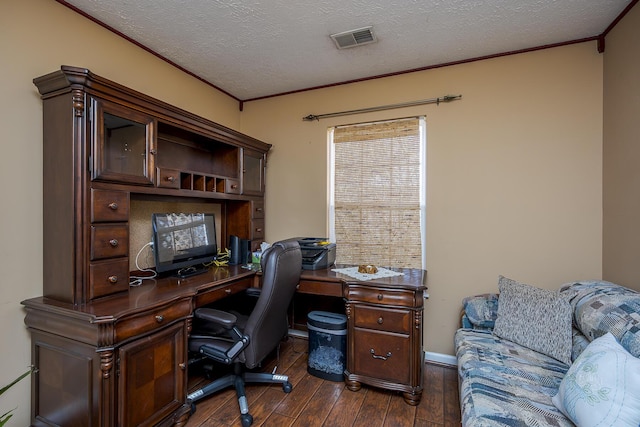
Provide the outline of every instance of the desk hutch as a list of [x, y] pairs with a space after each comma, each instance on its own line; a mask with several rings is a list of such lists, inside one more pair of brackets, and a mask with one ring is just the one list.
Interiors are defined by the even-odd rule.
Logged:
[[178, 284], [173, 279], [159, 280], [153, 285], [130, 288], [129, 220], [131, 200], [215, 203], [220, 205], [220, 238], [223, 248], [231, 235], [250, 240], [256, 249], [264, 238], [264, 180], [267, 150], [272, 146], [76, 67], [64, 66], [59, 70], [33, 80], [43, 99], [43, 219], [43, 297], [23, 301], [27, 312], [25, 320], [32, 337], [32, 361], [37, 370], [32, 377], [32, 424], [36, 426], [124, 426], [183, 425], [188, 415], [186, 400], [186, 343], [193, 307], [251, 286], [253, 273], [232, 268], [213, 272], [195, 281]]
[[[64, 66], [59, 70], [33, 80], [43, 99], [43, 208], [43, 296], [22, 301], [26, 309], [25, 323], [32, 337], [32, 385], [31, 422], [33, 426], [95, 427], [130, 426], [184, 426], [191, 410], [187, 402], [187, 339], [195, 309], [257, 285], [256, 272], [236, 266], [214, 267], [204, 274], [185, 279], [162, 277], [132, 288], [129, 284], [132, 254], [131, 223], [140, 203], [216, 204], [220, 217], [219, 234], [223, 248], [231, 234], [250, 241], [256, 250], [264, 238], [264, 184], [266, 156], [272, 146], [125, 87], [80, 68]], [[401, 268], [402, 276], [361, 282], [327, 270], [303, 271], [297, 292], [298, 296], [337, 298], [348, 317], [348, 343], [345, 379], [348, 389], [357, 391], [362, 383], [403, 392], [406, 403], [417, 406], [422, 394], [422, 368], [423, 292], [426, 288], [426, 271]]]

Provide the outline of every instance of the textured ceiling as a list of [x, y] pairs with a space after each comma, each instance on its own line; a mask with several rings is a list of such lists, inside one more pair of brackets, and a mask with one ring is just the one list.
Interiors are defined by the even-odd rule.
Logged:
[[[629, 4], [631, 0], [316, 0], [273, 0], [251, 1], [212, 0], [58, 0], [70, 5], [238, 99], [245, 100], [458, 61], [594, 37], [602, 34]], [[378, 39], [377, 43], [341, 50], [337, 49], [328, 35], [371, 25]]]

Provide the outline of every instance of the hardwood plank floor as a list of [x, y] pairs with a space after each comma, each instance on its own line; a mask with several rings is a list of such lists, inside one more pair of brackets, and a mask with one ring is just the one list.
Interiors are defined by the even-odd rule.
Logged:
[[[424, 391], [420, 404], [416, 406], [406, 405], [401, 393], [374, 388], [363, 385], [360, 391], [354, 392], [347, 389], [343, 382], [332, 382], [307, 374], [307, 339], [291, 337], [281, 344], [280, 359], [277, 372], [288, 375], [294, 391], [286, 395], [280, 385], [248, 384], [246, 388], [247, 399], [250, 411], [254, 418], [253, 426], [348, 427], [398, 427], [409, 426], [432, 427], [460, 426], [460, 411], [456, 368], [426, 363], [424, 371]], [[189, 419], [185, 427], [220, 427], [241, 426], [238, 405], [234, 389], [230, 388], [197, 402], [197, 410]], [[192, 373], [188, 382], [190, 392], [205, 384], [210, 380]], [[275, 356], [265, 361], [263, 371], [272, 371], [276, 364]]]

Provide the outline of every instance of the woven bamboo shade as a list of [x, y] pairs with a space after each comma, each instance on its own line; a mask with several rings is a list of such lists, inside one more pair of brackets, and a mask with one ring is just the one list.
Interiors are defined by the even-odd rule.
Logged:
[[419, 122], [416, 118], [370, 124], [339, 127], [334, 130], [333, 141], [335, 145], [334, 191], [335, 234], [337, 246], [337, 262], [347, 264], [373, 264], [383, 266], [422, 268], [422, 248], [420, 224], [420, 143]]

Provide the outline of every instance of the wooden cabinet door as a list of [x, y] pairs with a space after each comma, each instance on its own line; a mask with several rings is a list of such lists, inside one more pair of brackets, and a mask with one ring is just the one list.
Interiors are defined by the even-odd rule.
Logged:
[[186, 344], [185, 321], [181, 321], [154, 334], [141, 338], [121, 347], [119, 351], [118, 390], [118, 425], [123, 427], [136, 426], [154, 426], [180, 408], [186, 401]]
[[152, 117], [111, 102], [94, 99], [92, 103], [93, 114], [92, 121], [93, 125], [92, 130], [93, 150], [92, 157], [92, 179], [97, 180], [150, 185], [155, 182], [155, 163], [153, 154], [156, 150], [155, 123]]
[[242, 186], [242, 193], [246, 195], [256, 195], [260, 196], [264, 194], [265, 183], [264, 182], [265, 154], [253, 150], [243, 149]]

